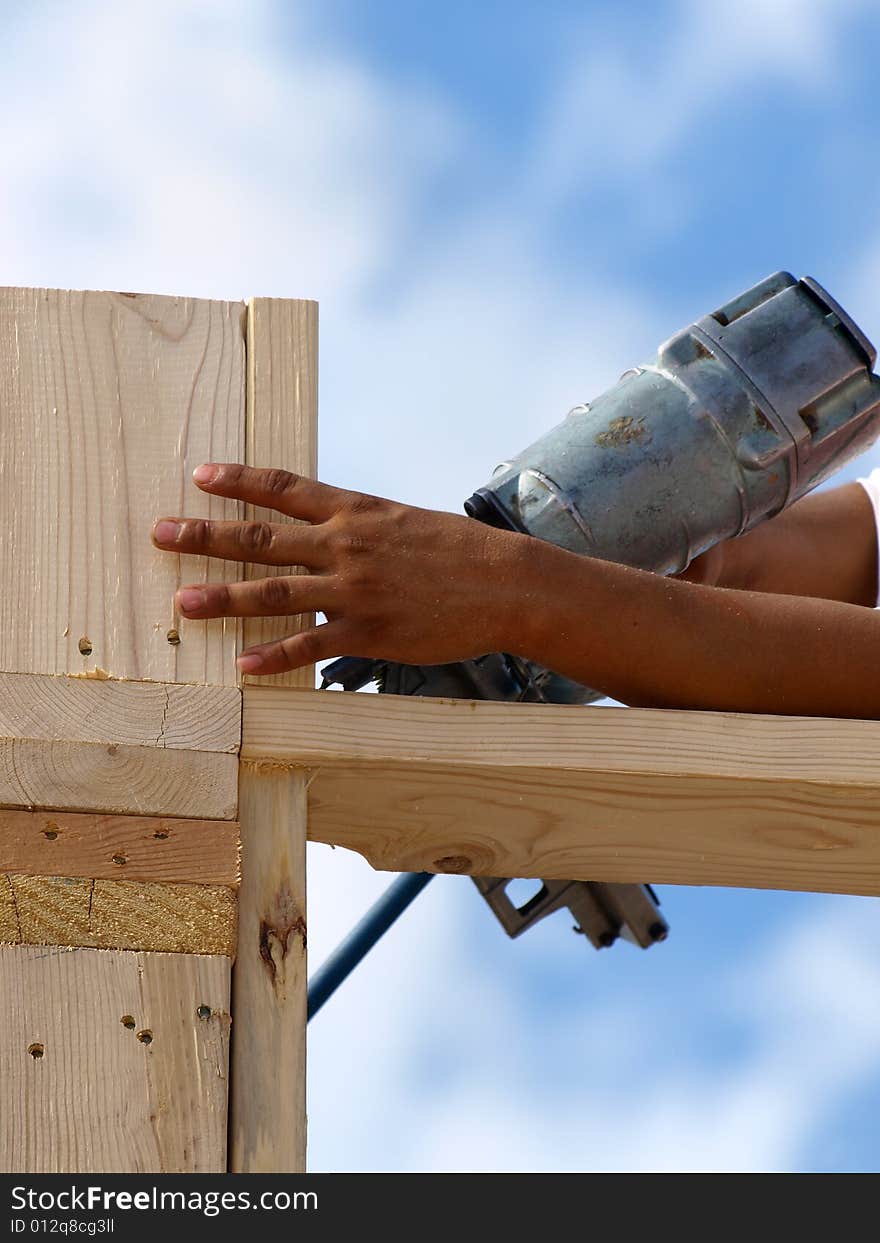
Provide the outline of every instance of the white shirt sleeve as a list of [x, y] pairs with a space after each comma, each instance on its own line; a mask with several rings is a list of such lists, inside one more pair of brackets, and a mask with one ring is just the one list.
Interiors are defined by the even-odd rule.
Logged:
[[[878, 544], [880, 550], [880, 468], [875, 468], [865, 477], [858, 478], [857, 482], [863, 486], [871, 502], [873, 508]], [[880, 607], [880, 594], [878, 594], [878, 607]]]

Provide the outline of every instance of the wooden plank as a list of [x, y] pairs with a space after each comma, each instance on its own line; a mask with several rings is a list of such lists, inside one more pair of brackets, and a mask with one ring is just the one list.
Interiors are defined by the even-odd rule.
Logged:
[[239, 833], [236, 821], [185, 819], [72, 813], [58, 810], [42, 811], [0, 809], [0, 873], [16, 873], [114, 880], [174, 882], [191, 882], [237, 887], [239, 880]]
[[225, 1169], [229, 1019], [229, 960], [224, 957], [0, 946], [0, 1082], [3, 1086], [3, 1106], [0, 1110], [0, 1167], [5, 1172], [112, 1172], [215, 1173]]
[[117, 677], [233, 684], [240, 626], [230, 621], [186, 622], [174, 615], [172, 597], [180, 582], [238, 578], [235, 564], [160, 553], [149, 544], [149, 527], [157, 516], [237, 517], [238, 505], [198, 491], [190, 482], [193, 467], [206, 460], [241, 460], [244, 448], [244, 341], [242, 304], [145, 295], [5, 288], [0, 291], [0, 479], [0, 525], [7, 545], [0, 575], [0, 671], [54, 674], [102, 669]]
[[[318, 306], [314, 301], [255, 298], [248, 303], [247, 378], [248, 385], [246, 459], [249, 465], [284, 468], [313, 478], [317, 473], [318, 323]], [[304, 614], [298, 618], [249, 618], [244, 621], [243, 645], [247, 647], [279, 638], [314, 625], [314, 614]], [[273, 685], [314, 686], [314, 671], [310, 669], [272, 676]], [[248, 579], [298, 572], [298, 567], [270, 567], [259, 565], [247, 567]], [[288, 521], [276, 512], [249, 506], [248, 517], [275, 523]], [[244, 682], [258, 681], [245, 675]]]
[[[297, 1172], [305, 1168], [306, 1122], [305, 1112], [306, 984], [305, 865], [306, 806], [304, 777], [296, 773], [242, 771], [240, 781], [242, 856], [239, 939], [233, 986], [236, 1033], [233, 1046], [231, 1168], [240, 1172]], [[248, 346], [247, 462], [253, 465], [284, 467], [298, 474], [315, 475], [317, 467], [317, 304], [256, 298], [249, 305]], [[289, 619], [248, 619], [243, 640], [248, 645], [291, 633], [295, 624]], [[274, 678], [275, 687], [315, 686], [313, 667]], [[260, 566], [248, 568], [250, 577], [261, 577], [272, 571]], [[278, 522], [278, 514], [254, 511], [254, 516]], [[311, 625], [313, 618], [304, 616], [298, 624]]]
[[168, 815], [206, 819], [235, 819], [237, 806], [237, 760], [234, 755], [86, 742], [49, 742], [24, 738], [0, 738], [0, 806], [54, 808], [155, 816]]
[[880, 723], [728, 714], [430, 700], [317, 692], [282, 693], [266, 686], [245, 688], [243, 758], [252, 768], [282, 763], [309, 770], [309, 838], [359, 850], [376, 868], [531, 877], [719, 885], [880, 894]]
[[801, 779], [880, 786], [880, 722], [691, 711], [522, 704], [328, 692], [281, 694], [271, 685], [257, 685], [244, 691], [242, 758], [289, 760], [312, 767], [339, 758], [373, 763], [422, 761], [442, 765], [607, 772]]
[[244, 862], [240, 903], [239, 941], [234, 978], [233, 1074], [231, 1084], [230, 1169], [240, 1173], [297, 1172], [305, 1170], [306, 1140], [305, 1085], [306, 1033], [306, 895], [305, 888], [306, 774], [278, 769], [263, 773], [243, 772], [240, 787]]
[[9, 874], [0, 888], [0, 903], [7, 907], [0, 917], [0, 927], [7, 929], [4, 940], [14, 944], [58, 945], [186, 953], [235, 955], [237, 904], [234, 888], [196, 884], [177, 884]]
[[0, 737], [111, 743], [213, 752], [237, 753], [240, 743], [241, 695], [237, 688], [16, 673], [0, 673]]

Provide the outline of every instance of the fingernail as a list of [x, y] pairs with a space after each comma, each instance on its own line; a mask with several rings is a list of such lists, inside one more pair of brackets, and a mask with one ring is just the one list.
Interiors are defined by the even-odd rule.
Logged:
[[196, 483], [203, 484], [210, 484], [216, 477], [218, 473], [218, 467], [213, 464], [202, 464], [194, 469], [193, 474], [193, 478]]
[[262, 656], [256, 653], [250, 653], [239, 656], [237, 660], [237, 665], [241, 672], [246, 673], [253, 673], [262, 667], [264, 662]]
[[156, 541], [163, 544], [172, 543], [177, 540], [180, 530], [180, 524], [172, 521], [164, 520], [155, 524], [153, 532]]
[[206, 597], [204, 592], [198, 589], [189, 588], [180, 590], [177, 597], [178, 605], [182, 612], [195, 612], [201, 610], [206, 605]]

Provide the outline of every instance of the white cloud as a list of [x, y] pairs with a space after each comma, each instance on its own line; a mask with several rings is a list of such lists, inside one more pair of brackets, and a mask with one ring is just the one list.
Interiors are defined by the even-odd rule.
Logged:
[[225, 297], [296, 292], [330, 298], [349, 296], [388, 256], [420, 176], [454, 150], [454, 120], [415, 91], [390, 91], [343, 57], [328, 58], [298, 43], [293, 29], [288, 52], [279, 49], [279, 10], [264, 2], [223, 4], [93, 0], [79, 5], [35, 5], [6, 12], [0, 60], [8, 93], [0, 124], [0, 140], [8, 167], [16, 171], [0, 188], [5, 280], [11, 282], [107, 286]]
[[627, 38], [621, 24], [597, 33], [590, 17], [569, 37], [566, 61], [560, 69], [519, 188], [535, 210], [546, 210], [574, 191], [605, 184], [606, 179], [652, 187], [640, 222], [648, 226], [656, 213], [679, 222], [688, 202], [675, 177], [663, 170], [669, 156], [682, 148], [691, 136], [716, 128], [719, 133], [719, 159], [725, 159], [725, 126], [729, 116], [781, 89], [791, 96], [826, 100], [845, 88], [847, 78], [840, 38], [849, 18], [871, 9], [870, 0], [746, 0], [734, 4], [707, 4], [700, 0], [683, 0], [670, 7], [659, 38]]
[[[725, 1055], [723, 1069], [675, 1054], [676, 1029], [685, 1016], [657, 1009], [655, 1001], [631, 992], [624, 1002], [597, 1005], [576, 995], [545, 1013], [525, 1013], [503, 981], [474, 961], [462, 904], [473, 896], [446, 883], [447, 894], [431, 893], [406, 917], [408, 922], [331, 1004], [336, 1014], [316, 1022], [312, 1050], [314, 1091], [328, 1101], [331, 1076], [343, 1105], [338, 1113], [311, 1121], [322, 1169], [343, 1165], [354, 1148], [362, 1169], [735, 1171], [796, 1170], [838, 1104], [880, 1073], [880, 940], [873, 903], [818, 899], [812, 911], [700, 987], [700, 1005], [722, 1030], [741, 1026], [748, 1035], [740, 1050]], [[505, 970], [514, 970], [516, 948], [508, 948]], [[656, 1055], [645, 1068], [646, 1040]], [[383, 1142], [369, 1141], [381, 1124]]]

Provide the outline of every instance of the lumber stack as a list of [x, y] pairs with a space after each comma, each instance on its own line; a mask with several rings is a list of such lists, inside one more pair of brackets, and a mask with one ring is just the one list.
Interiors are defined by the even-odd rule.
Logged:
[[[316, 400], [316, 308], [312, 303], [259, 300], [251, 304], [127, 294], [8, 289], [0, 292], [0, 522], [6, 535], [0, 583], [0, 1169], [16, 1171], [203, 1171], [301, 1168], [304, 1158], [305, 905], [303, 804], [296, 777], [239, 773], [242, 699], [234, 659], [243, 644], [268, 636], [270, 623], [186, 622], [173, 612], [173, 594], [182, 582], [236, 578], [251, 567], [158, 553], [149, 542], [149, 527], [158, 516], [237, 517], [239, 505], [201, 493], [190, 484], [191, 470], [203, 461], [242, 461], [314, 472]], [[238, 1021], [232, 1115], [229, 1119], [231, 1015]], [[265, 1057], [276, 1057], [276, 1077], [267, 1076]]]

